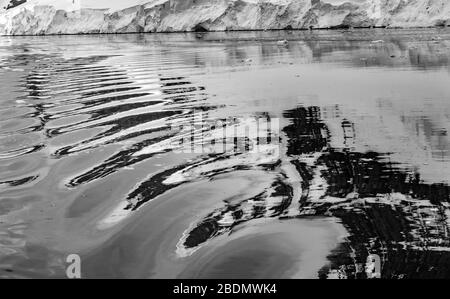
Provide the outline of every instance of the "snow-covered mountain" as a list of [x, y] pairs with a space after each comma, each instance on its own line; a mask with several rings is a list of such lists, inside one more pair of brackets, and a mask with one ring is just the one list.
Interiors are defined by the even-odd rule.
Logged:
[[117, 33], [126, 32], [157, 32], [207, 30], [237, 30], [303, 28], [365, 27], [377, 26], [398, 27], [450, 26], [450, 0], [444, 0], [0, 0], [0, 34], [14, 35], [31, 34]]

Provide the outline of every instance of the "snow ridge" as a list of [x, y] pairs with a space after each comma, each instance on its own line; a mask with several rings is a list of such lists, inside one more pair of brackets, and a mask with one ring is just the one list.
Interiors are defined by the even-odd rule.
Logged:
[[[444, 0], [119, 0], [28, 0], [24, 3], [18, 4], [21, 0], [0, 0], [0, 35], [26, 35], [96, 33], [157, 32], [188, 31], [259, 30], [270, 29], [344, 28], [349, 27], [415, 27], [450, 26], [450, 1]], [[9, 9], [5, 8], [13, 2], [17, 5]]]

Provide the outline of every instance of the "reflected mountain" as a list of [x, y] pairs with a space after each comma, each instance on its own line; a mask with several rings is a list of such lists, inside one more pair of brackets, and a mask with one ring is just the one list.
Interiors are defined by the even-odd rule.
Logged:
[[[323, 240], [330, 240], [331, 247], [341, 242], [330, 254], [330, 246], [321, 248], [324, 258], [316, 258], [313, 271], [322, 278], [369, 278], [364, 265], [370, 253], [381, 256], [383, 278], [450, 278], [449, 205], [448, 166], [449, 160], [448, 122], [449, 118], [447, 81], [450, 59], [449, 30], [364, 30], [255, 32], [97, 36], [0, 38], [0, 170], [0, 239], [0, 277], [64, 276], [65, 253], [80, 252], [86, 259], [86, 275], [174, 277], [193, 274], [182, 267], [200, 262], [204, 253], [211, 257], [221, 255], [228, 248], [244, 248], [252, 237], [259, 242], [248, 248], [247, 256], [231, 255], [216, 264], [220, 265], [253, 258], [251, 252], [261, 244], [272, 251], [274, 261], [284, 260], [282, 269], [273, 264], [274, 272], [288, 276], [303, 249], [315, 253]], [[293, 246], [286, 250], [265, 237], [290, 231], [279, 239]], [[349, 234], [336, 242], [333, 221], [337, 220]], [[208, 268], [202, 273], [228, 274]], [[314, 238], [302, 237], [305, 232], [313, 234]], [[317, 231], [322, 235], [313, 245]]]
[[[322, 278], [330, 277], [363, 278], [367, 277], [363, 267], [369, 254], [378, 254], [382, 259], [382, 278], [442, 278], [448, 275], [448, 267], [450, 239], [448, 235], [448, 210], [450, 195], [450, 187], [443, 184], [427, 184], [422, 182], [419, 174], [390, 162], [388, 153], [337, 151], [327, 145], [327, 128], [320, 116], [320, 107], [300, 107], [285, 112], [285, 117], [291, 120], [291, 124], [284, 128], [287, 138], [289, 159], [301, 177], [301, 193], [297, 215], [286, 216], [293, 199], [292, 187], [285, 183], [286, 175], [276, 163], [270, 169], [280, 171], [280, 179], [276, 181], [258, 196], [225, 206], [211, 213], [184, 234], [184, 238], [180, 240], [178, 252], [182, 256], [190, 254], [201, 245], [222, 234], [232, 234], [234, 227], [241, 223], [264, 217], [282, 219], [324, 216], [339, 218], [351, 234], [343, 244], [329, 257], [333, 264], [319, 271]], [[349, 125], [347, 120], [343, 125], [344, 131]]]

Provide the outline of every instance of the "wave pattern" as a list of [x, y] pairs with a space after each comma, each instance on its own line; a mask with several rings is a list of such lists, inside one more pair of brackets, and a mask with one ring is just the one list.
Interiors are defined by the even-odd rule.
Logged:
[[[204, 88], [193, 84], [183, 77], [165, 76], [152, 69], [154, 61], [142, 61], [141, 57], [121, 58], [122, 68], [106, 62], [115, 56], [93, 56], [70, 59], [31, 55], [23, 57], [20, 55], [9, 58], [15, 62], [22, 60], [31, 68], [19, 87], [25, 89], [26, 93], [16, 98], [17, 104], [34, 110], [20, 118], [36, 120], [38, 124], [8, 133], [12, 135], [34, 132], [43, 133], [47, 141], [43, 143], [2, 151], [0, 157], [4, 159], [22, 156], [45, 149], [52, 140], [66, 135], [93, 130], [97, 132], [91, 136], [75, 139], [61, 146], [53, 146], [49, 149], [51, 157], [58, 159], [77, 153], [94, 149], [107, 144], [128, 143], [127, 147], [109, 158], [69, 181], [67, 185], [72, 187], [104, 177], [119, 170], [148, 158], [151, 155], [132, 156], [141, 149], [173, 135], [167, 122], [175, 117], [184, 117], [192, 113], [195, 104], [205, 98]], [[138, 141], [132, 141], [143, 137]]]
[[[209, 112], [219, 107], [204, 104], [208, 96], [204, 87], [194, 84], [188, 77], [168, 74], [182, 72], [183, 66], [173, 63], [159, 61], [159, 55], [147, 58], [139, 53], [135, 55], [95, 55], [66, 59], [62, 57], [42, 54], [21, 54], [10, 57], [5, 63], [11, 65], [19, 61], [26, 70], [20, 80], [19, 89], [24, 92], [15, 98], [15, 109], [19, 106], [31, 110], [20, 119], [32, 119], [37, 124], [10, 133], [15, 136], [19, 133], [31, 132], [40, 136], [40, 143], [1, 153], [4, 159], [16, 158], [36, 152], [56, 161], [109, 146], [115, 146], [113, 152], [105, 158], [93, 162], [85, 169], [63, 180], [66, 188], [73, 189], [98, 181], [116, 173], [126, 170], [159, 154], [170, 153], [184, 148], [202, 147], [193, 160], [168, 169], [163, 169], [141, 182], [137, 182], [136, 186], [108, 217], [99, 223], [99, 227], [116, 224], [129, 214], [163, 193], [184, 183], [203, 178], [211, 179], [222, 174], [244, 169], [268, 170], [278, 163], [278, 145], [261, 144], [260, 140], [249, 140], [247, 136], [237, 136], [234, 132], [259, 118], [270, 122], [266, 115], [227, 119], [211, 118]], [[219, 153], [203, 154], [203, 145], [222, 141], [224, 130], [228, 131], [233, 148]], [[1, 181], [0, 185], [12, 187], [28, 184], [39, 179], [39, 175]], [[257, 136], [277, 140], [276, 127]], [[259, 200], [269, 196], [278, 188], [276, 184], [259, 196]], [[247, 150], [260, 145], [263, 153], [256, 155], [249, 154]], [[188, 139], [187, 144], [176, 144], [181, 138]], [[196, 172], [196, 177], [188, 177], [186, 173]], [[210, 140], [198, 139], [196, 135]], [[188, 72], [196, 67], [187, 67]]]
[[[5, 97], [0, 108], [0, 225], [11, 220], [10, 233], [0, 234], [0, 254], [15, 254], [28, 243], [24, 232], [27, 224], [14, 218], [15, 213], [47, 196], [52, 204], [65, 195], [69, 196], [53, 224], [60, 225], [60, 219], [74, 225], [74, 234], [81, 239], [84, 231], [77, 228], [87, 222], [90, 230], [103, 237], [117, 232], [118, 238], [155, 245], [151, 248], [134, 243], [145, 252], [169, 251], [170, 259], [183, 262], [197, 258], [196, 251], [213, 249], [255, 223], [296, 222], [291, 220], [331, 217], [339, 219], [350, 234], [328, 257], [330, 263], [318, 272], [321, 277], [368, 278], [361, 267], [369, 254], [379, 254], [383, 263], [383, 277], [450, 277], [450, 240], [448, 233], [450, 226], [450, 187], [444, 182], [423, 179], [426, 175], [416, 166], [398, 156], [408, 152], [405, 148], [383, 144], [392, 136], [388, 129], [404, 124], [405, 132], [397, 133], [403, 137], [422, 139], [442, 166], [448, 160], [447, 119], [446, 103], [424, 114], [406, 112], [400, 104], [399, 122], [384, 127], [394, 109], [387, 101], [379, 100], [380, 111], [342, 112], [346, 105], [355, 106], [359, 99], [337, 104], [333, 94], [329, 106], [294, 99], [301, 98], [303, 92], [320, 93], [307, 84], [327, 74], [314, 67], [314, 63], [338, 62], [356, 70], [370, 68], [370, 74], [378, 74], [380, 65], [394, 72], [399, 65], [405, 75], [422, 71], [447, 72], [449, 61], [444, 53], [447, 41], [409, 48], [402, 43], [300, 41], [281, 46], [273, 38], [254, 45], [259, 38], [243, 33], [243, 40], [222, 40], [223, 35], [197, 35], [191, 44], [177, 35], [149, 37], [113, 37], [106, 48], [97, 51], [81, 46], [79, 52], [71, 53], [73, 45], [63, 44], [53, 52], [45, 49], [47, 44], [15, 46], [5, 57], [5, 47], [0, 47], [0, 91]], [[249, 79], [250, 88], [219, 82], [225, 86], [225, 95], [240, 93], [238, 99], [230, 98], [214, 99], [200, 79], [225, 80], [231, 71], [236, 71], [235, 78], [247, 79], [240, 70], [255, 71], [255, 82]], [[277, 117], [284, 126], [261, 126], [254, 136], [244, 130], [260, 122], [272, 124]], [[263, 87], [260, 81], [301, 87], [306, 90], [273, 90], [279, 87]], [[24, 260], [42, 260], [25, 252], [17, 261], [16, 272]], [[307, 64], [312, 73], [298, 74], [295, 63]], [[366, 146], [365, 135], [376, 142], [376, 137], [383, 134], [380, 144]], [[138, 225], [142, 219], [162, 228], [152, 229]], [[338, 94], [353, 95], [344, 88], [335, 85]], [[184, 198], [184, 191], [192, 192], [199, 198]], [[438, 97], [445, 97], [448, 91], [442, 85]], [[114, 45], [117, 40], [132, 48]], [[412, 97], [411, 93], [402, 91], [399, 84], [399, 93]], [[252, 97], [251, 92], [260, 89], [262, 93]], [[431, 161], [417, 154], [417, 160]], [[103, 256], [102, 244], [95, 244]], [[124, 268], [135, 269], [124, 261]], [[54, 182], [62, 183], [53, 190]], [[26, 271], [25, 277], [36, 274]]]
[[[445, 184], [427, 184], [422, 181], [420, 174], [411, 169], [390, 161], [388, 153], [369, 152], [365, 153], [336, 149], [329, 146], [329, 131], [321, 118], [321, 109], [315, 106], [294, 108], [285, 112], [285, 116], [291, 123], [283, 129], [286, 134], [288, 145], [288, 160], [301, 179], [301, 192], [297, 196], [287, 178], [288, 174], [280, 164], [274, 164], [270, 169], [279, 173], [279, 179], [264, 192], [250, 199], [240, 199], [239, 203], [228, 204], [212, 212], [186, 231], [179, 243], [177, 253], [181, 256], [188, 256], [213, 239], [226, 234], [232, 234], [235, 227], [241, 223], [261, 218], [285, 219], [290, 218], [308, 218], [316, 216], [333, 216], [339, 218], [352, 235], [329, 257], [332, 264], [320, 270], [321, 278], [371, 278], [362, 267], [370, 254], [377, 254], [382, 258], [383, 266], [382, 277], [393, 278], [447, 277], [450, 260], [448, 231], [450, 227], [448, 209], [450, 198], [450, 187]], [[342, 120], [342, 130], [348, 133], [354, 126], [347, 120]], [[354, 136], [356, 132], [351, 132], [349, 136]], [[409, 265], [405, 269], [402, 265]]]

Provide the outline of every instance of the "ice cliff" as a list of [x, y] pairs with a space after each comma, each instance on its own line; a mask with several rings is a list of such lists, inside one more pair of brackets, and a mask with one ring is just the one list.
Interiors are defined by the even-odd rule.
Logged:
[[196, 31], [248, 30], [263, 29], [291, 29], [358, 27], [403, 27], [450, 26], [450, 1], [446, 0], [0, 0], [0, 35], [21, 35], [97, 33]]

